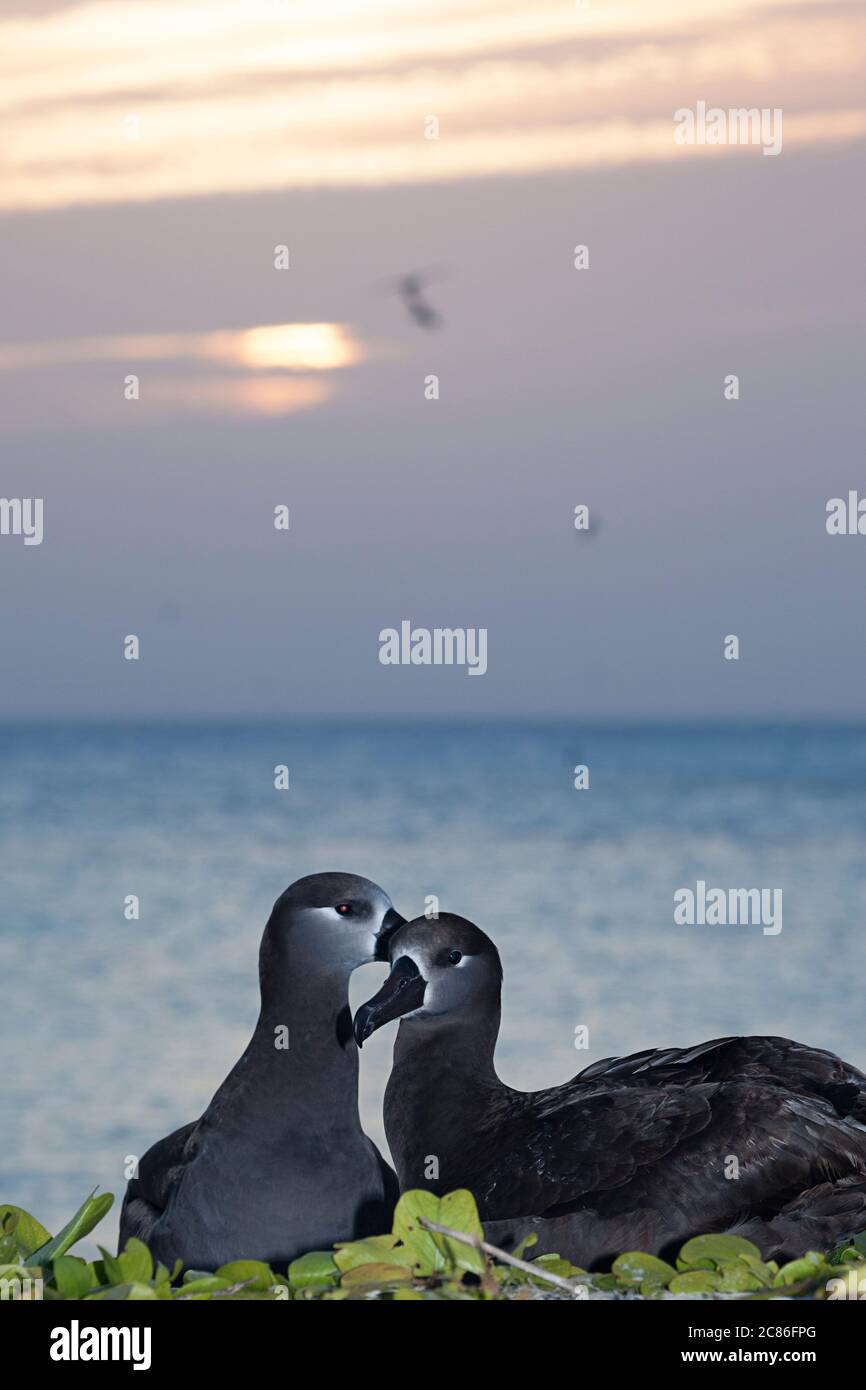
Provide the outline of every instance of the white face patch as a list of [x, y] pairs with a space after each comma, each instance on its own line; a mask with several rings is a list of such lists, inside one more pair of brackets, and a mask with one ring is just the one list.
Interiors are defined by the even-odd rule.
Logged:
[[405, 957], [413, 961], [422, 977], [426, 980], [429, 975], [429, 963], [425, 957], [424, 953], [412, 948], [401, 950], [398, 958]]
[[[448, 983], [453, 974], [477, 958], [471, 954], [463, 954], [459, 962], [445, 966], [432, 966], [428, 955], [421, 947], [402, 949], [399, 955], [413, 961], [426, 985], [423, 1003], [416, 1009], [402, 1016], [406, 1019], [435, 1015], [449, 1012], [458, 1001]], [[461, 988], [459, 995], [464, 994]]]
[[351, 948], [351, 955], [360, 957], [358, 964], [375, 960], [378, 943], [378, 934], [382, 927], [385, 916], [390, 907], [390, 902], [381, 911], [378, 921], [367, 916], [360, 918], [353, 914], [346, 915], [338, 912], [335, 906], [327, 906], [311, 909], [325, 921], [339, 924], [345, 936], [347, 952]]

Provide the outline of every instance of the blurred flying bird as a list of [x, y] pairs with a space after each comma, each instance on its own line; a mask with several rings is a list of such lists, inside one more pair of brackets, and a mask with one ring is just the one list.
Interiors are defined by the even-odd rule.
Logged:
[[443, 321], [439, 313], [432, 307], [424, 293], [427, 285], [438, 277], [435, 271], [411, 272], [401, 276], [391, 278], [381, 283], [391, 291], [399, 295], [411, 317], [418, 326], [429, 329], [439, 327]]

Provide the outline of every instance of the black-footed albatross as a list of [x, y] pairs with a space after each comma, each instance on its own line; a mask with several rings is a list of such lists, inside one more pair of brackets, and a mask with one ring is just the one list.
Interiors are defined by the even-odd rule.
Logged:
[[261, 1011], [250, 1043], [201, 1116], [153, 1145], [140, 1160], [137, 1176], [129, 1182], [121, 1215], [119, 1249], [134, 1235], [145, 1241], [155, 1257], [170, 1265], [179, 1257], [186, 1267], [211, 1270], [233, 1259], [256, 1258], [280, 1269], [301, 1253], [388, 1230], [398, 1190], [395, 1175], [361, 1129], [358, 1111], [358, 1060], [348, 1004], [348, 978], [357, 966], [386, 956], [386, 937], [404, 922], [383, 890], [365, 878], [343, 873], [323, 873], [301, 878], [276, 901], [262, 938], [259, 957]]
[[727, 1231], [753, 1239], [767, 1259], [826, 1249], [866, 1228], [866, 1076], [833, 1054], [779, 1037], [724, 1037], [687, 1049], [651, 1050], [595, 1063], [564, 1084], [525, 1094], [502, 1084], [493, 1065], [500, 1020], [501, 965], [497, 949], [485, 934], [464, 918], [442, 913], [436, 922], [421, 917], [400, 929], [388, 942], [393, 971], [382, 989], [357, 1011], [354, 1027], [359, 1045], [388, 1019], [401, 1018], [384, 1105], [385, 1130], [402, 1189], [427, 1187], [440, 1194], [463, 1186], [474, 1192], [488, 1239], [508, 1247], [533, 1230], [540, 1236], [533, 1254], [554, 1250], [585, 1267], [596, 1267], [629, 1248], [668, 1254], [694, 1234]]

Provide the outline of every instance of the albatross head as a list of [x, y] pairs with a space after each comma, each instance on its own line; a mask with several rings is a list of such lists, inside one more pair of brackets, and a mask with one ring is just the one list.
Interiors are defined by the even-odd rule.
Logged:
[[361, 876], [333, 872], [306, 876], [293, 883], [275, 903], [268, 931], [290, 938], [296, 947], [306, 946], [322, 962], [328, 960], [350, 968], [375, 960], [387, 960], [387, 943], [391, 936], [406, 920], [395, 910], [388, 895], [376, 884]]
[[495, 999], [497, 1010], [502, 976], [501, 962], [494, 943], [473, 923], [457, 915], [443, 913], [434, 922], [422, 916], [400, 928], [389, 940], [391, 974], [380, 991], [357, 1010], [353, 1027], [358, 1046], [378, 1028], [395, 1018], [435, 1020], [476, 1008], [485, 996]]

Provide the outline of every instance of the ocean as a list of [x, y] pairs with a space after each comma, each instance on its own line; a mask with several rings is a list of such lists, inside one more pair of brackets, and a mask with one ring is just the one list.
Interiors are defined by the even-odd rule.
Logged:
[[[116, 1209], [95, 1236], [113, 1242], [126, 1162], [173, 1128], [197, 1116], [246, 1044], [257, 1014], [257, 944], [274, 899], [299, 875], [332, 869], [361, 873], [381, 883], [406, 917], [423, 913], [428, 894], [480, 924], [501, 948], [505, 979], [498, 1071], [510, 1085], [528, 1089], [561, 1082], [596, 1058], [652, 1046], [685, 1045], [728, 1033], [774, 1032], [830, 1048], [866, 1068], [861, 944], [866, 910], [866, 728], [835, 725], [607, 725], [576, 720], [544, 723], [4, 725], [0, 797], [3, 1078], [0, 1088], [0, 1200], [24, 1205], [55, 1230], [95, 1186], [117, 1193]], [[759, 924], [681, 925], [674, 920], [674, 893], [702, 882], [709, 888], [781, 890], [782, 929], [772, 934]], [[395, 1024], [372, 1037], [361, 1055], [361, 1116], [368, 1133], [384, 1147], [380, 1113]], [[386, 967], [370, 964], [352, 978], [353, 1007], [378, 988]], [[123, 902], [134, 893], [140, 900], [140, 920], [126, 920]], [[289, 767], [289, 790], [274, 790], [274, 767]], [[588, 768], [589, 788], [574, 789], [576, 766]]]

